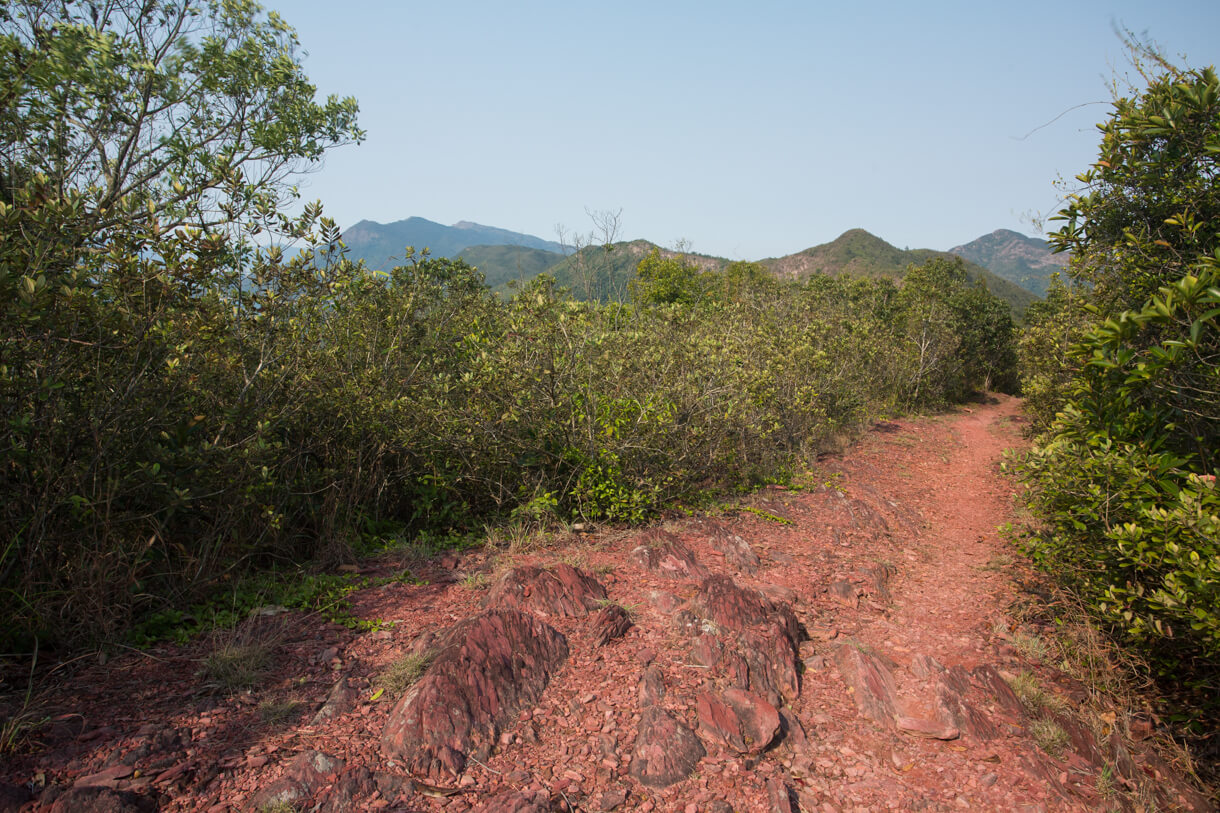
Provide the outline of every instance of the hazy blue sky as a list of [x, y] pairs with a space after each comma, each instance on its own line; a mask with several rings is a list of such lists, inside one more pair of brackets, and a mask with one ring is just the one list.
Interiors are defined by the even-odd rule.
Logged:
[[387, 222], [417, 215], [448, 224], [466, 219], [554, 239], [556, 224], [588, 232], [585, 208], [622, 210], [623, 239], [645, 238], [667, 246], [683, 238], [697, 251], [743, 260], [782, 255], [833, 239], [848, 228], [862, 227], [900, 247], [949, 248], [1001, 227], [1036, 234], [1030, 218], [1058, 209], [1057, 177], [1071, 178], [1093, 160], [1111, 80], [1127, 70], [1124, 51], [1112, 28], [1123, 25], [1198, 66], [1220, 62], [1220, 4], [1217, 0], [1005, 2], [633, 2], [404, 2], [267, 0], [300, 34], [307, 72], [323, 92], [357, 96], [368, 141], [330, 153], [323, 168], [302, 183], [306, 199], [321, 198], [342, 227], [364, 218]]

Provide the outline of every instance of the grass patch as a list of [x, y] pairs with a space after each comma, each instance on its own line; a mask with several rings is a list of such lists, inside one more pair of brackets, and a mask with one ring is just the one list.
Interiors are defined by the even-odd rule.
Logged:
[[489, 581], [487, 574], [481, 571], [475, 571], [464, 576], [459, 583], [462, 588], [473, 591], [488, 589]]
[[396, 660], [375, 679], [375, 685], [384, 690], [388, 694], [395, 696], [402, 694], [420, 678], [437, 655], [433, 650], [421, 653], [414, 653], [408, 654]]
[[744, 511], [755, 515], [767, 521], [782, 525], [786, 525], [790, 526], [796, 524], [791, 520], [752, 506], [735, 506], [734, 510]]
[[1067, 702], [1055, 693], [1046, 691], [1032, 672], [1023, 671], [1006, 680], [1013, 691], [1030, 712], [1035, 716], [1049, 712], [1062, 712], [1067, 710]]
[[991, 557], [985, 564], [979, 566], [979, 569], [984, 571], [1001, 573], [1010, 571], [1016, 562], [1014, 555], [1003, 553]]
[[1025, 632], [1017, 632], [1010, 637], [1010, 645], [1023, 657], [1028, 660], [1045, 661], [1049, 658], [1050, 651], [1045, 641], [1037, 635]]
[[270, 725], [280, 725], [286, 722], [299, 712], [304, 704], [297, 700], [284, 700], [282, 701], [263, 701], [258, 706], [258, 714], [263, 723]]
[[255, 615], [231, 629], [214, 631], [212, 635], [212, 649], [202, 660], [199, 673], [208, 687], [214, 690], [229, 694], [253, 687], [262, 679], [271, 664], [274, 651], [283, 638], [283, 624], [274, 620]]
[[1069, 737], [1062, 727], [1054, 721], [1049, 719], [1039, 719], [1032, 722], [1029, 729], [1030, 733], [1038, 747], [1053, 758], [1060, 758], [1069, 743]]

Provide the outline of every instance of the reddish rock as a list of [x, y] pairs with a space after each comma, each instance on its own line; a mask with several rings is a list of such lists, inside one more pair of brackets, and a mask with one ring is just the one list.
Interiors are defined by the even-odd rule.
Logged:
[[694, 555], [674, 534], [658, 529], [651, 529], [640, 535], [640, 543], [631, 553], [632, 559], [646, 569], [673, 578], [703, 579], [707, 574], [707, 570], [695, 559]]
[[624, 635], [632, 625], [631, 617], [624, 608], [616, 604], [612, 604], [604, 607], [595, 614], [592, 623], [594, 645], [598, 647], [604, 646], [611, 641]]
[[548, 798], [545, 793], [537, 792], [507, 791], [472, 809], [480, 813], [549, 813], [551, 806]]
[[749, 687], [767, 698], [772, 704], [781, 705], [785, 700], [794, 701], [800, 696], [799, 654], [796, 645], [785, 629], [773, 621], [760, 629], [744, 631], [739, 637], [742, 656], [748, 666]]
[[794, 753], [802, 752], [808, 749], [808, 739], [804, 727], [794, 712], [787, 708], [780, 708], [778, 712], [780, 719], [782, 741]]
[[758, 695], [732, 687], [719, 696], [706, 691], [696, 698], [700, 732], [740, 753], [759, 753], [771, 743], [780, 729], [780, 718], [776, 708]]
[[733, 533], [719, 523], [710, 522], [704, 524], [702, 529], [714, 549], [723, 554], [727, 563], [740, 570], [749, 573], [754, 573], [760, 565], [760, 559], [742, 537]]
[[870, 592], [874, 599], [882, 604], [888, 604], [893, 600], [888, 586], [897, 570], [887, 564], [879, 564], [861, 571], [870, 585]]
[[568, 650], [564, 636], [541, 620], [516, 610], [489, 611], [461, 622], [440, 638], [438, 656], [392, 711], [381, 738], [383, 754], [404, 761], [410, 772], [435, 779], [463, 772], [468, 752], [485, 759], [504, 725], [514, 720], [522, 707], [537, 701], [555, 669], [567, 658]]
[[956, 727], [934, 720], [907, 716], [898, 716], [895, 720], [895, 724], [898, 730], [911, 735], [930, 739], [947, 740], [956, 740], [960, 735], [960, 730]]
[[322, 706], [314, 716], [312, 720], [312, 725], [321, 725], [345, 713], [353, 707], [356, 697], [356, 693], [349, 683], [348, 678], [344, 677], [338, 680], [328, 695]]
[[889, 533], [890, 529], [889, 525], [882, 514], [872, 504], [860, 499], [848, 499], [848, 507], [855, 529], [867, 531], [874, 538]]
[[683, 602], [678, 596], [666, 591], [654, 590], [649, 593], [649, 602], [660, 612], [664, 614], [670, 614], [677, 610]]
[[704, 633], [695, 637], [690, 654], [691, 660], [694, 664], [712, 668], [719, 661], [723, 648], [719, 640], [712, 634]]
[[[745, 658], [738, 651], [729, 651], [724, 653], [716, 665], [715, 672], [725, 677], [729, 684], [735, 688], [746, 689], [750, 688], [750, 668]], [[765, 693], [770, 697], [772, 693]]]
[[630, 769], [631, 775], [644, 785], [655, 788], [664, 788], [688, 776], [706, 752], [696, 734], [659, 706], [652, 706], [644, 710], [638, 728]]
[[288, 765], [285, 774], [256, 793], [250, 800], [250, 807], [257, 809], [276, 806], [291, 805], [307, 800], [323, 785], [330, 781], [344, 769], [344, 761], [314, 750], [300, 752]]
[[105, 787], [114, 788], [120, 780], [132, 775], [134, 770], [131, 766], [123, 765], [115, 765], [97, 773], [80, 778], [74, 783], [74, 787]]
[[795, 644], [802, 639], [800, 625], [790, 608], [785, 605], [773, 603], [758, 591], [742, 587], [726, 575], [716, 574], [705, 579], [699, 590], [698, 601], [709, 619], [723, 629], [742, 631], [754, 626], [771, 621], [778, 623]]
[[771, 777], [766, 784], [769, 805], [772, 813], [796, 813], [797, 809], [792, 800], [790, 791], [781, 778]]
[[834, 654], [837, 667], [861, 714], [883, 725], [892, 725], [897, 709], [895, 684], [892, 672], [893, 666], [888, 660], [864, 651], [850, 642], [838, 647]]
[[991, 695], [1001, 707], [1018, 719], [1023, 719], [1025, 712], [1024, 706], [1009, 685], [994, 667], [989, 665], [982, 665], [973, 670], [972, 675]]
[[607, 813], [619, 809], [626, 803], [628, 796], [627, 788], [619, 787], [604, 792], [598, 799], [595, 809]]
[[850, 582], [843, 580], [836, 580], [830, 584], [827, 590], [830, 597], [838, 603], [848, 607], [854, 608], [858, 606], [859, 601], [856, 589]]
[[378, 788], [368, 767], [358, 766], [345, 772], [338, 777], [318, 808], [318, 813], [342, 813], [364, 807], [360, 802], [369, 796]]
[[493, 609], [515, 609], [532, 612], [542, 616], [571, 617], [583, 616], [599, 606], [599, 600], [607, 598], [605, 589], [597, 580], [567, 564], [559, 564], [553, 571], [534, 566], [518, 566], [504, 573], [491, 588], [487, 600], [487, 607]]
[[[938, 716], [941, 720], [972, 737], [984, 741], [990, 741], [1003, 736], [1004, 731], [975, 701], [970, 700], [956, 689], [950, 673], [946, 673], [940, 676], [936, 689], [936, 707]], [[982, 695], [971, 693], [971, 697]]]
[[128, 791], [122, 791], [95, 785], [73, 787], [60, 794], [49, 807], [49, 813], [155, 813], [160, 807], [157, 801], [147, 796]]
[[944, 666], [937, 661], [934, 657], [924, 654], [919, 654], [913, 658], [909, 667], [909, 671], [916, 677], [922, 679], [928, 679], [940, 675], [946, 671]]
[[676, 631], [680, 634], [688, 636], [692, 636], [700, 634], [704, 630], [705, 626], [710, 629], [711, 625], [703, 623], [698, 616], [686, 609], [682, 609], [674, 613], [671, 620]]
[[644, 671], [641, 677], [638, 690], [640, 707], [643, 708], [655, 705], [665, 696], [665, 687], [663, 673], [657, 664], [651, 664]]

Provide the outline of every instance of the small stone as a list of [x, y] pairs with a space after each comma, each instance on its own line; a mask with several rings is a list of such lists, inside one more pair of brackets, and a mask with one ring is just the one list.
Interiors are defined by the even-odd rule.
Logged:
[[706, 752], [696, 734], [663, 709], [653, 706], [644, 710], [639, 726], [630, 769], [631, 775], [642, 784], [655, 788], [664, 788], [688, 776]]
[[979, 784], [984, 787], [992, 787], [998, 780], [998, 775], [995, 773], [988, 773], [979, 778]]
[[895, 721], [896, 726], [900, 731], [919, 737], [942, 740], [954, 740], [960, 737], [960, 729], [932, 720], [903, 716], [898, 716]]

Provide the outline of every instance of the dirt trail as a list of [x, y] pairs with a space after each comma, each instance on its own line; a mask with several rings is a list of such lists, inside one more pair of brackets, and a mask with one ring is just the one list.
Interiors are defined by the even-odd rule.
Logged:
[[[385, 575], [406, 564], [425, 584], [390, 583], [355, 595], [357, 612], [394, 623], [378, 632], [357, 635], [313, 618], [276, 616], [265, 621], [282, 626], [271, 669], [253, 690], [230, 695], [214, 692], [198, 675], [207, 642], [64, 668], [38, 699], [51, 721], [39, 729], [38, 746], [0, 765], [0, 810], [367, 810], [609, 811], [1128, 810], [1135, 793], [1159, 794], [1160, 809], [1209, 809], [1156, 758], [1107, 731], [1090, 729], [1071, 714], [1083, 690], [1050, 667], [1017, 652], [1005, 613], [1015, 597], [1013, 553], [996, 529], [1011, 519], [1013, 483], [997, 471], [1002, 450], [1021, 445], [1019, 402], [1003, 397], [946, 416], [879, 424], [843, 456], [824, 461], [825, 486], [806, 491], [767, 488], [746, 502], [746, 509], [712, 519], [680, 519], [646, 531], [608, 531], [435, 558], [379, 562], [366, 575]], [[379, 676], [411, 652], [428, 668], [404, 695], [377, 691]], [[1032, 685], [1053, 701], [1038, 703]]]

